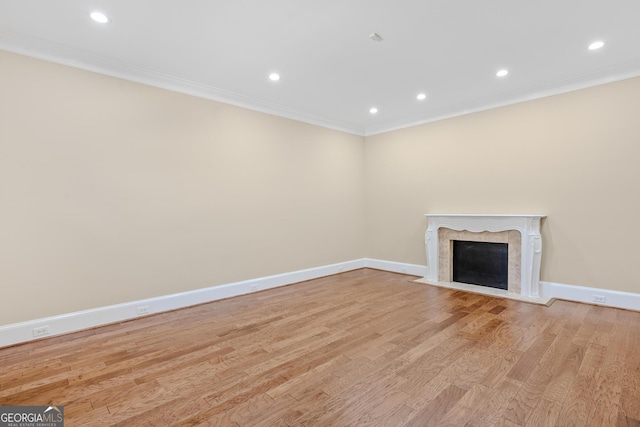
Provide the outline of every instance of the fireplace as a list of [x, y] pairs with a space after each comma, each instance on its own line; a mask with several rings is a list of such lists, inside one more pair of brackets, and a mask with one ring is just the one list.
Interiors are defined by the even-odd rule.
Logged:
[[472, 284], [506, 290], [508, 290], [508, 244], [504, 243], [484, 242], [453, 240], [452, 263], [452, 277], [454, 282]]
[[[452, 214], [427, 214], [428, 226], [425, 235], [425, 243], [427, 255], [427, 275], [418, 282], [529, 301], [545, 303], [549, 302], [541, 294], [540, 279], [539, 281], [542, 244], [540, 230], [540, 223], [543, 215]], [[503, 283], [498, 287], [487, 287], [477, 279], [461, 280], [454, 270], [456, 241], [501, 244], [500, 251], [506, 252], [506, 288]], [[504, 282], [505, 271], [502, 271], [500, 281]], [[501, 262], [504, 267], [504, 254]], [[480, 271], [480, 276], [487, 273]]]

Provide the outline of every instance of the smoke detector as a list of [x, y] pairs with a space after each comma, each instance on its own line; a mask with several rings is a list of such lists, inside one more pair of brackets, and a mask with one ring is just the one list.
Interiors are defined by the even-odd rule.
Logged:
[[383, 41], [383, 39], [379, 34], [374, 32], [369, 35], [369, 38], [374, 41], [379, 42]]

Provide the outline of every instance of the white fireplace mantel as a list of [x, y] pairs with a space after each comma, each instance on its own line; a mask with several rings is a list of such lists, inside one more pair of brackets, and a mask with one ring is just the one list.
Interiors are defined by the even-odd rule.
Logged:
[[424, 281], [432, 283], [438, 283], [439, 277], [439, 228], [446, 228], [458, 231], [481, 232], [497, 232], [515, 230], [521, 232], [521, 277], [520, 296], [524, 299], [536, 300], [541, 298], [540, 285], [540, 274], [542, 243], [540, 231], [540, 221], [546, 215], [506, 214], [425, 214], [428, 220], [428, 226], [425, 235], [425, 241], [427, 257], [427, 274]]

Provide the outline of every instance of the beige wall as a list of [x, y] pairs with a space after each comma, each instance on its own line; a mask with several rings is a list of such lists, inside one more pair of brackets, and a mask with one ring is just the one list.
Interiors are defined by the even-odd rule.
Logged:
[[640, 278], [637, 272], [640, 261], [640, 100], [640, 78], [619, 82], [373, 136], [366, 138], [365, 160], [367, 203], [367, 257], [425, 265], [424, 234], [426, 223], [423, 213], [539, 213], [548, 215], [542, 226], [543, 240], [542, 280], [640, 293]]
[[364, 255], [363, 138], [302, 123], [8, 53], [0, 51], [0, 279], [2, 294], [0, 325], [86, 309], [360, 258]]
[[639, 216], [640, 148], [640, 79], [629, 80], [364, 138], [0, 51], [0, 280], [3, 308], [0, 312], [0, 325], [355, 259], [367, 257], [425, 265], [423, 213], [542, 213], [549, 216], [543, 224], [543, 280], [640, 293], [635, 267], [640, 259], [640, 231], [634, 225]]

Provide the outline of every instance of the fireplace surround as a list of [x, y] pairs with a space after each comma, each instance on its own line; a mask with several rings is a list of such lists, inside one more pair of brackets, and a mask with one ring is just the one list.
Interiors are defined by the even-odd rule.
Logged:
[[[540, 231], [540, 224], [545, 215], [501, 214], [426, 214], [428, 224], [425, 236], [425, 242], [427, 258], [427, 275], [417, 282], [515, 299], [546, 304], [550, 300], [541, 294], [540, 277], [542, 242]], [[481, 286], [454, 282], [451, 272], [452, 258], [452, 243], [455, 240], [504, 243], [508, 243], [508, 290], [497, 289]]]

